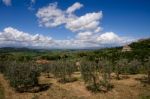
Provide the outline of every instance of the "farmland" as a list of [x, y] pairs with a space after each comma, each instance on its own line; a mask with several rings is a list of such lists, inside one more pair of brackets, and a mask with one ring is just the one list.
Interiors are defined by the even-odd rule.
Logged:
[[122, 46], [118, 47], [98, 49], [84, 49], [80, 50], [68, 49], [64, 50], [56, 49], [51, 50], [20, 48], [1, 48], [0, 51], [0, 98], [5, 99], [67, 99], [149, 99], [150, 97], [150, 39], [140, 40], [140, 41], [129, 44], [132, 49], [131, 51], [122, 51]]

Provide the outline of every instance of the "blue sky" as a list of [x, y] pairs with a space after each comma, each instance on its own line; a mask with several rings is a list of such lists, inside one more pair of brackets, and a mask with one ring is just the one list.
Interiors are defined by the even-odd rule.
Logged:
[[[137, 39], [150, 37], [150, 0], [0, 0], [0, 38], [1, 42], [0, 45], [1, 47], [10, 46], [16, 46], [41, 48], [51, 48], [55, 47], [66, 48], [70, 48], [93, 47], [104, 47], [104, 45], [120, 45], [131, 42]], [[72, 9], [69, 11], [68, 9]], [[48, 20], [45, 22], [44, 20]]]

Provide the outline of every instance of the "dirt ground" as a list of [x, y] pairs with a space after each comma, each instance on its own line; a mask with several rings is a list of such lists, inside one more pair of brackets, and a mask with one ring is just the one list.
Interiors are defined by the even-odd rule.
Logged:
[[0, 83], [3, 88], [4, 93], [5, 95], [5, 99], [150, 99], [150, 85], [142, 83], [141, 82], [141, 81], [136, 79], [142, 79], [145, 75], [140, 74], [134, 75], [128, 75], [128, 78], [125, 78], [120, 80], [116, 80], [112, 77], [111, 83], [114, 85], [114, 88], [110, 91], [106, 93], [92, 93], [86, 89], [84, 83], [80, 77], [80, 72], [79, 74], [78, 72], [73, 75], [78, 78], [78, 80], [74, 82], [62, 84], [62, 83], [57, 82], [57, 80], [53, 78], [47, 78], [43, 73], [39, 78], [40, 85], [41, 84], [47, 84], [50, 86], [48, 90], [39, 92], [37, 93], [17, 93], [11, 86], [10, 88], [9, 82], [5, 79], [4, 78], [2, 74], [0, 74]]

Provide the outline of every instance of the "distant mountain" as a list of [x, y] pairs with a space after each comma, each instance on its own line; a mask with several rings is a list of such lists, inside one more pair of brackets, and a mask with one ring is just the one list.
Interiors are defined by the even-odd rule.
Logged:
[[29, 52], [34, 51], [38, 51], [36, 49], [24, 48], [25, 47], [20, 48], [12, 47], [2, 47], [4, 48], [0, 48], [0, 51], [1, 53], [6, 52], [26, 52], [31, 51]]

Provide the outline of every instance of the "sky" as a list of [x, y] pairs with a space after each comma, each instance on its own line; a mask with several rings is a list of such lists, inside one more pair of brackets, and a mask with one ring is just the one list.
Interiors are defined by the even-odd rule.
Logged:
[[150, 0], [0, 0], [0, 47], [18, 47], [41, 48], [47, 49], [52, 48], [79, 48], [106, 47], [119, 46], [127, 44], [135, 41], [139, 39], [146, 38], [150, 37]]

